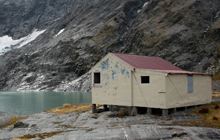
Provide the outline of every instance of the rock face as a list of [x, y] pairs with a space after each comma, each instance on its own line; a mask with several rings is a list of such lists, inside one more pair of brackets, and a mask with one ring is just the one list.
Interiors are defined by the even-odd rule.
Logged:
[[19, 38], [24, 36], [30, 33], [33, 28], [41, 29], [45, 29], [46, 28], [60, 18], [64, 16], [71, 11], [72, 6], [73, 4], [74, 3], [68, 0], [32, 0], [26, 1], [28, 0], [0, 0], [1, 5], [0, 6], [0, 14], [1, 12], [0, 19], [0, 36], [6, 35], [10, 35], [14, 38]]
[[0, 56], [0, 90], [18, 89], [47, 90], [62, 89], [64, 83], [70, 83], [87, 72], [97, 62], [105, 55], [109, 52], [118, 52], [138, 54], [142, 55], [159, 56], [170, 61], [183, 69], [211, 73], [220, 72], [219, 62], [220, 18], [220, 0], [211, 0], [207, 1], [203, 0], [162, 0], [125, 0], [121, 1], [109, 0], [95, 0], [91, 1], [87, 0], [65, 0], [61, 1], [57, 0], [33, 0], [29, 1], [23, 0], [0, 0], [0, 36], [8, 35], [18, 39], [29, 34], [35, 29], [46, 30], [43, 34], [29, 44], [18, 49], [14, 49]]
[[59, 115], [43, 112], [44, 113], [35, 114], [30, 116], [21, 123], [19, 123], [20, 128], [13, 128], [13, 126], [9, 126], [8, 128], [0, 128], [0, 139], [14, 139], [22, 137], [28, 137], [33, 139], [37, 139], [58, 140], [62, 139], [73, 140], [71, 139], [84, 140], [122, 140], [126, 139], [130, 140], [146, 140], [153, 139], [160, 140], [158, 139], [177, 140], [187, 139], [212, 140], [218, 140], [220, 137], [220, 129], [197, 127], [191, 127], [177, 126], [169, 120], [158, 117], [154, 117], [145, 115], [131, 116], [121, 118], [113, 117], [113, 118], [108, 116], [111, 115], [111, 112], [106, 112], [97, 114], [93, 114], [89, 112], [82, 113], [78, 113], [60, 114]]

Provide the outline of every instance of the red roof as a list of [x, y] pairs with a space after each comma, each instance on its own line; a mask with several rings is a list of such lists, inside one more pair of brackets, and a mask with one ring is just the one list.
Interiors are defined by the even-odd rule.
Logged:
[[114, 55], [126, 62], [132, 66], [136, 68], [145, 69], [163, 70], [171, 70], [182, 71], [182, 69], [179, 69], [181, 68], [175, 66], [169, 62], [159, 57], [140, 56], [138, 55], [122, 54], [114, 53]]
[[142, 56], [136, 55], [127, 54], [113, 53], [116, 56], [122, 60], [129, 64], [135, 68], [143, 69], [147, 69], [154, 70], [166, 73], [175, 74], [194, 74], [205, 75], [207, 74], [193, 72], [185, 71], [178, 67], [173, 65], [173, 64], [159, 57]]

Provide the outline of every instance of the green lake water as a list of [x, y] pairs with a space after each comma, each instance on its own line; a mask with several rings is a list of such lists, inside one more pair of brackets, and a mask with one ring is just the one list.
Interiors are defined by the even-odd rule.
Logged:
[[5, 112], [10, 114], [23, 115], [28, 115], [41, 112], [49, 109], [61, 106], [66, 103], [73, 104], [82, 104], [91, 103], [91, 94], [89, 93], [69, 93], [49, 92], [0, 92], [0, 112]]

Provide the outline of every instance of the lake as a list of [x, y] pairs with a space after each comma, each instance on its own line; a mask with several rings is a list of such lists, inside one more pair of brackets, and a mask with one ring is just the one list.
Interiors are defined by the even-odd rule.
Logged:
[[5, 112], [10, 114], [23, 115], [28, 115], [41, 112], [49, 109], [61, 106], [64, 104], [84, 104], [91, 103], [91, 94], [89, 93], [71, 93], [51, 92], [0, 92], [0, 112]]

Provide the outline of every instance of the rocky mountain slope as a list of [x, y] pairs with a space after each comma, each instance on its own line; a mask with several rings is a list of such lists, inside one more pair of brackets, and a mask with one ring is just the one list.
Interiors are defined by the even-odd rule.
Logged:
[[27, 89], [36, 90], [73, 90], [88, 87], [89, 81], [85, 84], [84, 81], [90, 77], [85, 74], [82, 79], [75, 80], [86, 72], [108, 52], [118, 52], [139, 54], [143, 55], [158, 56], [170, 61], [183, 69], [211, 73], [218, 73], [220, 68], [219, 54], [220, 44], [220, 0], [184, 0], [162, 0], [95, 0], [91, 1], [87, 0], [65, 0], [61, 1], [57, 0], [0, 0], [0, 36], [8, 35], [14, 39], [18, 39], [30, 34], [35, 30], [46, 30], [30, 43], [22, 47], [13, 49], [0, 56], [0, 89], [5, 90], [23, 90]]

